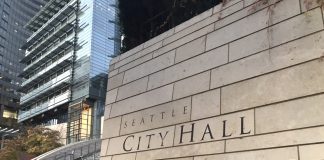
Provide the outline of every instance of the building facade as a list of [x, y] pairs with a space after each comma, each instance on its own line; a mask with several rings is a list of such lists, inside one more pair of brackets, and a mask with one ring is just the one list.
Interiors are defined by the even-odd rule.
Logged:
[[96, 0], [92, 1], [84, 0], [49, 0], [41, 9], [24, 27], [33, 32], [21, 49], [26, 49], [25, 57], [20, 61], [27, 65], [20, 75], [24, 80], [20, 89], [24, 94], [20, 99], [21, 109], [18, 116], [18, 121], [21, 123], [35, 125], [54, 125], [66, 123], [67, 129], [66, 137], [68, 143], [84, 140], [91, 138], [100, 138], [101, 118], [103, 113], [105, 98], [108, 67], [108, 62], [118, 46], [115, 42], [108, 37], [114, 37], [116, 32], [115, 23], [111, 23], [115, 20], [115, 1], [111, 0]]
[[41, 0], [28, 0], [24, 1], [16, 0], [2, 0], [0, 3], [0, 67], [0, 124], [1, 127], [15, 127], [17, 123], [17, 114], [19, 107], [20, 92], [17, 91], [22, 82], [22, 78], [18, 77], [18, 76], [22, 71], [24, 67], [24, 64], [20, 64], [18, 61], [24, 57], [24, 50], [19, 49], [23, 45], [30, 34], [23, 26], [33, 17], [40, 8], [43, 3]]
[[323, 3], [315, 0], [282, 0], [278, 1], [240, 0], [229, 0], [222, 3], [119, 56], [111, 60], [109, 76], [101, 153], [101, 160], [274, 160], [324, 160], [324, 53], [324, 30]]

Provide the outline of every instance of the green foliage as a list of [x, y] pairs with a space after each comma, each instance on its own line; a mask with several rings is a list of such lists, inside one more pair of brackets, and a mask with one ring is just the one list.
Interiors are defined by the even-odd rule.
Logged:
[[12, 139], [6, 140], [4, 141], [5, 147], [1, 150], [0, 151], [0, 160], [22, 160], [26, 159], [27, 160], [32, 158], [33, 157], [37, 156], [54, 149], [63, 145], [59, 143], [60, 137], [60, 133], [57, 131], [42, 127], [35, 127], [33, 128], [28, 128], [20, 132], [19, 135]]

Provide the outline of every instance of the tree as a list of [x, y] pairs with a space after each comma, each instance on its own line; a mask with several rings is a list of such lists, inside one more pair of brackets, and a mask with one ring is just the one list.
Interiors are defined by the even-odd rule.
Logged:
[[5, 140], [4, 145], [5, 143], [4, 148], [0, 150], [0, 160], [27, 160], [37, 156], [54, 149], [63, 145], [59, 143], [60, 137], [60, 133], [57, 131], [52, 130], [47, 128], [38, 126], [38, 127], [23, 129], [17, 136], [12, 139]]

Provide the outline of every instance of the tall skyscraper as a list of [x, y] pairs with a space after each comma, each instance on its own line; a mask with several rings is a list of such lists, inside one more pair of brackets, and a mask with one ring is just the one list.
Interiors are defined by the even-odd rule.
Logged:
[[100, 137], [101, 119], [103, 115], [106, 87], [109, 57], [115, 53], [119, 46], [118, 42], [114, 38], [118, 32], [115, 21], [116, 13], [116, 0], [49, 0], [41, 9], [25, 26], [32, 34], [21, 48], [26, 50], [25, 57], [20, 61], [27, 65], [20, 75], [24, 80], [20, 89], [21, 92], [26, 93], [20, 98], [21, 109], [18, 116], [18, 121], [25, 124], [40, 125], [49, 125], [66, 124], [67, 128], [67, 142], [69, 143], [87, 139]]
[[19, 48], [24, 44], [30, 33], [25, 29], [23, 27], [36, 13], [40, 8], [43, 3], [41, 0], [1, 0], [0, 3], [0, 127], [14, 127], [17, 122], [17, 113], [19, 106], [19, 101], [20, 95], [17, 91], [23, 79], [18, 77], [18, 75], [23, 69], [24, 65], [19, 63], [19, 60], [24, 57], [24, 51]]

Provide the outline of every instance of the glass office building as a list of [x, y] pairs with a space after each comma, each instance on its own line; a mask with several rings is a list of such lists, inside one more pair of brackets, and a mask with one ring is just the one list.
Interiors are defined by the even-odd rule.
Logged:
[[0, 127], [4, 128], [7, 127], [11, 128], [16, 126], [17, 122], [17, 111], [18, 113], [20, 95], [17, 91], [19, 87], [22, 82], [22, 78], [18, 77], [18, 76], [25, 66], [18, 61], [24, 57], [24, 50], [18, 49], [23, 45], [30, 34], [23, 26], [38, 12], [40, 8], [43, 3], [42, 0], [0, 0]]
[[18, 121], [25, 124], [38, 125], [54, 125], [66, 123], [67, 129], [66, 137], [68, 143], [94, 138], [100, 138], [101, 118], [103, 115], [106, 88], [109, 57], [119, 50], [119, 42], [112, 40], [116, 36], [118, 32], [115, 21], [116, 17], [116, 0], [48, 0], [41, 10], [24, 26], [33, 33], [22, 47], [22, 49], [26, 49], [25, 57], [20, 61], [27, 66], [19, 76], [23, 78], [22, 87], [18, 90], [24, 93], [20, 100], [21, 108], [18, 117]]

